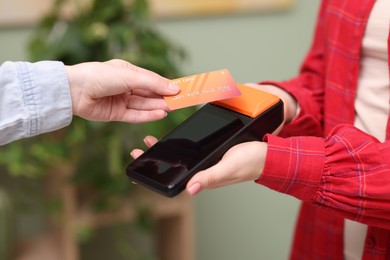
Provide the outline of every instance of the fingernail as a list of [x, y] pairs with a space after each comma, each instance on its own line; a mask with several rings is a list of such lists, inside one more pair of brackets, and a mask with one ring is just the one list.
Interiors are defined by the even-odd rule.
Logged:
[[168, 88], [173, 91], [177, 92], [181, 89], [180, 88], [178, 85], [171, 83], [169, 83]]
[[188, 193], [192, 196], [194, 196], [195, 195], [201, 191], [201, 184], [197, 182], [195, 183], [188, 188]]
[[145, 137], [143, 140], [143, 141], [148, 147], [150, 145], [150, 141], [149, 143], [148, 139], [149, 141], [148, 137]]

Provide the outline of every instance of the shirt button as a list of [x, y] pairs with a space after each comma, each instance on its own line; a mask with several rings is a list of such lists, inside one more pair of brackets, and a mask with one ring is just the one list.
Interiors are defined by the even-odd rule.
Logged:
[[372, 248], [375, 247], [375, 239], [371, 237], [370, 237], [369, 238], [368, 237], [366, 241], [366, 245], [368, 248]]

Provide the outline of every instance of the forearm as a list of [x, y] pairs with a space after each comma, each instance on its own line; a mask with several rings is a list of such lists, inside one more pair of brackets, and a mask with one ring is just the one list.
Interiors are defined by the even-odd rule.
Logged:
[[338, 213], [344, 217], [368, 224], [380, 227], [390, 228], [390, 188], [390, 142], [381, 143], [375, 138], [349, 125], [341, 125], [333, 129], [327, 138], [311, 137], [302, 137], [282, 138], [268, 135], [268, 148], [267, 157], [263, 173], [257, 182], [277, 191], [293, 196], [301, 200]]
[[298, 75], [290, 80], [282, 81], [264, 81], [259, 83], [277, 86], [291, 95], [296, 101], [299, 107], [299, 112], [293, 120], [284, 127], [280, 134], [282, 136], [298, 136], [302, 135], [323, 136], [323, 119], [325, 80], [325, 74], [327, 70], [326, 65], [326, 30], [324, 22], [326, 11], [325, 5], [327, 5], [327, 1], [323, 1], [316, 25], [313, 39], [311, 47], [306, 56], [303, 62]]
[[56, 130], [69, 124], [72, 119], [72, 105], [70, 96], [68, 79], [63, 64], [59, 62], [51, 61], [46, 61], [37, 63], [19, 62], [5, 62], [0, 68], [0, 144], [5, 144], [18, 139], [37, 135], [47, 132]]

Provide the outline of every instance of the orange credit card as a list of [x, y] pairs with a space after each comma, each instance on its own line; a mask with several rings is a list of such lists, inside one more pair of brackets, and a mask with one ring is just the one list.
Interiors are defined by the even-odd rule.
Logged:
[[241, 93], [233, 78], [227, 69], [223, 69], [221, 70], [213, 71], [180, 78], [169, 81], [177, 85], [182, 89], [176, 96], [166, 96], [164, 97], [168, 105], [171, 110], [197, 105], [214, 101], [221, 100], [241, 95]]

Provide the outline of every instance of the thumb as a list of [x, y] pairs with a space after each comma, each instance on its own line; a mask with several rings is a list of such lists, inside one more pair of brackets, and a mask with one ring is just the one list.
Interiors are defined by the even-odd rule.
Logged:
[[121, 73], [123, 79], [126, 79], [126, 84], [130, 90], [139, 89], [145, 89], [151, 91], [160, 95], [174, 95], [178, 93], [180, 89], [177, 85], [170, 83], [167, 79], [156, 73], [152, 71], [139, 67], [128, 62], [121, 60], [115, 59], [107, 62], [107, 63], [116, 67], [116, 71]]
[[192, 178], [187, 184], [186, 188], [188, 193], [192, 196], [193, 196], [197, 194], [201, 191], [205, 189], [212, 189], [217, 187], [220, 186], [220, 181], [217, 174], [218, 172], [219, 165], [217, 164], [205, 170], [199, 172], [195, 175]]

